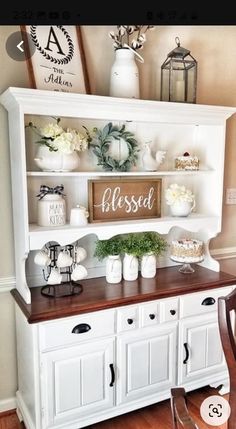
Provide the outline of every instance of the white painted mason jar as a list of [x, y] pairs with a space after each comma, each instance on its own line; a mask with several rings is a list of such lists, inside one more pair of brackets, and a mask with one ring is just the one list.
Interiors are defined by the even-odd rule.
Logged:
[[149, 253], [144, 255], [143, 256], [141, 259], [141, 276], [145, 278], [151, 278], [155, 277], [156, 273], [156, 257], [153, 253]]
[[129, 254], [125, 254], [123, 261], [123, 276], [124, 280], [131, 281], [133, 281], [137, 279], [138, 277], [138, 259], [136, 256]]
[[42, 199], [38, 201], [38, 218], [37, 222], [39, 226], [48, 226], [52, 227], [57, 226], [61, 226], [65, 225], [66, 221], [66, 204], [64, 199], [61, 195], [57, 194], [46, 194]]
[[134, 57], [135, 53], [128, 48], [120, 48], [115, 51], [115, 60], [113, 64], [111, 69], [110, 80], [110, 96], [118, 97], [131, 98], [140, 98], [139, 79], [139, 73], [137, 65]]
[[119, 255], [110, 255], [107, 257], [106, 264], [106, 281], [109, 283], [113, 283], [113, 284], [117, 283], [121, 283], [120, 282], [122, 278], [122, 263]]

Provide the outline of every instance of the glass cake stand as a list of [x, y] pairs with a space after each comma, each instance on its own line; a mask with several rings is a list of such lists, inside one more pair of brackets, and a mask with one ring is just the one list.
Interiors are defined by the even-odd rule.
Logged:
[[182, 259], [181, 260], [176, 257], [174, 257], [170, 256], [170, 259], [175, 262], [179, 262], [183, 264], [179, 269], [178, 271], [185, 274], [194, 273], [195, 271], [195, 269], [190, 265], [193, 263], [195, 263], [202, 262], [204, 258], [202, 257], [196, 258], [193, 262], [192, 258], [188, 263], [187, 257], [184, 263]]

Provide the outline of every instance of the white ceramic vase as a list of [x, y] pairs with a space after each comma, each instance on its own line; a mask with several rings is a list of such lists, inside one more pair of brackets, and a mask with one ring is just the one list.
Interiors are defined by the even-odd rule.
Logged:
[[120, 282], [122, 278], [122, 263], [119, 255], [109, 255], [106, 260], [106, 281], [109, 283], [115, 284], [116, 283], [120, 283]]
[[138, 258], [135, 256], [129, 254], [125, 254], [123, 261], [123, 276], [124, 280], [130, 281], [134, 281], [135, 280], [138, 278]]
[[149, 253], [145, 255], [141, 258], [141, 276], [145, 278], [151, 278], [155, 277], [156, 273], [156, 257], [153, 253]]
[[126, 48], [120, 48], [115, 51], [115, 60], [113, 64], [111, 69], [110, 80], [110, 96], [118, 97], [131, 98], [140, 98], [139, 81], [139, 73], [137, 65], [135, 60], [134, 53], [130, 49]]
[[70, 154], [61, 153], [61, 152], [50, 151], [48, 147], [44, 145], [39, 145], [36, 155], [34, 159], [35, 163], [41, 170], [46, 171], [65, 172], [75, 170], [79, 166], [80, 160], [78, 153], [74, 151]]
[[61, 195], [57, 194], [46, 194], [42, 199], [38, 201], [37, 214], [37, 224], [40, 226], [48, 226], [52, 227], [61, 226], [65, 225], [66, 221], [66, 204], [64, 199]]
[[176, 202], [170, 206], [171, 215], [174, 216], [185, 217], [189, 215], [191, 213], [195, 206], [195, 201], [192, 202], [184, 201], [183, 202], [179, 201], [180, 202]]

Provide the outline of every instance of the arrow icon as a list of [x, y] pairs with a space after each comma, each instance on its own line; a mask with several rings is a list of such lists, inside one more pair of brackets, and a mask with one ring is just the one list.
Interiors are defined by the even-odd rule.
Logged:
[[24, 49], [20, 46], [25, 42], [23, 40], [17, 44], [17, 48], [22, 52], [24, 52]]

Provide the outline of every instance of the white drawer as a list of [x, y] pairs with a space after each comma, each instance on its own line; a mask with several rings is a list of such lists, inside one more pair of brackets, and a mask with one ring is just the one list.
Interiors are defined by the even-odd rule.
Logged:
[[138, 307], [136, 306], [128, 306], [123, 308], [119, 308], [117, 311], [117, 332], [122, 332], [134, 330], [139, 327], [138, 312]]
[[160, 322], [166, 322], [178, 320], [179, 316], [179, 299], [176, 297], [171, 298], [165, 299], [160, 301]]
[[101, 312], [89, 313], [82, 315], [55, 320], [51, 322], [43, 323], [39, 325], [39, 333], [40, 349], [44, 350], [71, 345], [95, 338], [114, 334], [115, 330], [115, 310], [106, 310]]
[[141, 327], [152, 326], [154, 326], [160, 322], [160, 313], [159, 306], [160, 308], [159, 302], [155, 301], [152, 302], [147, 304], [140, 305], [140, 313]]
[[212, 311], [217, 311], [217, 301], [218, 297], [228, 295], [233, 289], [232, 285], [231, 287], [226, 287], [217, 289], [207, 290], [203, 292], [198, 292], [184, 296], [180, 297], [180, 318], [188, 317], [193, 315], [202, 314], [208, 313]]

